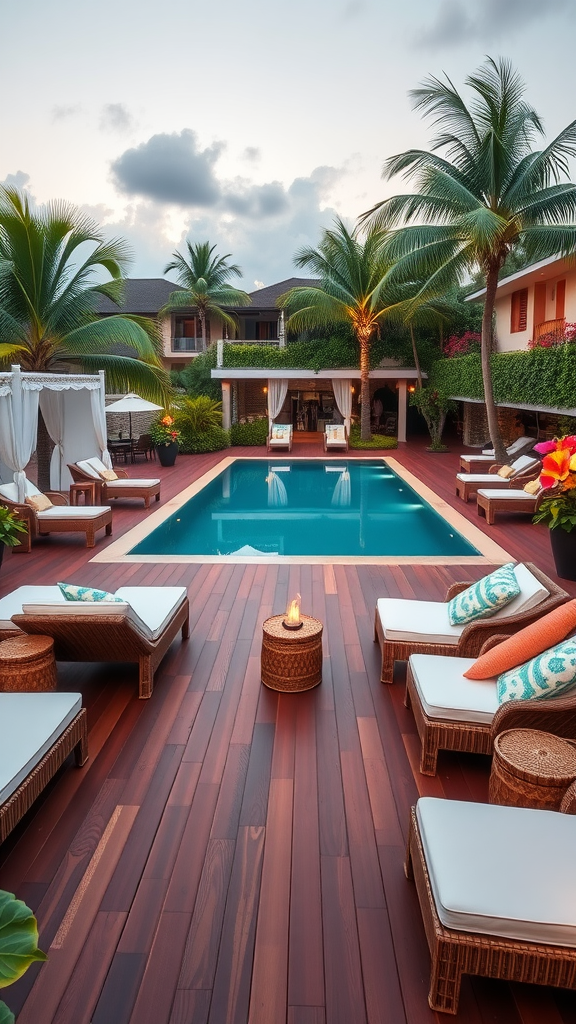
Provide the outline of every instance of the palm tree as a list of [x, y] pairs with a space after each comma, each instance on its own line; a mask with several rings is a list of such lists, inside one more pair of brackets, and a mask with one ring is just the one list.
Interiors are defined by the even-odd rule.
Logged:
[[[105, 369], [108, 389], [114, 391], [137, 390], [147, 398], [164, 403], [171, 394], [170, 380], [160, 361], [157, 327], [148, 319], [117, 314], [101, 319], [97, 314], [98, 297], [104, 295], [117, 304], [121, 300], [124, 273], [129, 255], [125, 243], [118, 239], [106, 241], [98, 225], [71, 205], [60, 201], [33, 212], [27, 197], [13, 188], [0, 188], [0, 366], [16, 361], [26, 371], [49, 372], [73, 363], [87, 372]], [[47, 487], [47, 461], [49, 441], [40, 416], [39, 473], [41, 486]], [[120, 346], [133, 351], [133, 355], [118, 354], [113, 350]], [[110, 276], [108, 281], [97, 280], [103, 271]]]
[[210, 314], [215, 315], [228, 327], [235, 331], [236, 325], [235, 319], [221, 307], [226, 306], [247, 306], [252, 302], [247, 293], [232, 286], [229, 281], [232, 276], [241, 277], [242, 272], [238, 265], [227, 263], [230, 254], [220, 257], [214, 254], [216, 246], [210, 247], [209, 242], [193, 244], [187, 241], [187, 257], [177, 251], [173, 253], [173, 260], [166, 265], [164, 272], [176, 271], [178, 282], [183, 290], [171, 292], [167, 303], [160, 314], [167, 313], [186, 307], [194, 307], [198, 310], [203, 351], [206, 347], [206, 324]]
[[569, 255], [576, 247], [576, 186], [568, 181], [569, 159], [576, 154], [576, 121], [572, 122], [550, 143], [538, 151], [531, 150], [536, 137], [543, 135], [542, 121], [524, 98], [525, 86], [508, 61], [490, 59], [465, 81], [475, 95], [469, 107], [449, 79], [428, 78], [412, 95], [415, 107], [431, 118], [438, 131], [432, 142], [432, 151], [411, 150], [387, 159], [382, 174], [387, 180], [399, 172], [416, 183], [417, 194], [398, 195], [377, 204], [360, 218], [363, 224], [382, 229], [401, 226], [390, 242], [389, 257], [398, 261], [396, 272], [411, 279], [426, 278], [421, 297], [442, 295], [456, 280], [461, 282], [480, 268], [486, 288], [482, 327], [481, 358], [489, 432], [497, 458], [506, 460], [492, 389], [490, 358], [493, 342], [493, 313], [499, 276], [507, 256], [519, 246], [530, 263], [555, 255]]
[[289, 314], [287, 328], [297, 331], [339, 323], [351, 325], [359, 346], [360, 364], [361, 437], [366, 440], [370, 438], [370, 410], [369, 377], [371, 344], [397, 295], [389, 294], [386, 286], [390, 263], [384, 253], [385, 233], [379, 230], [371, 230], [362, 241], [357, 230], [349, 231], [340, 219], [336, 218], [334, 228], [326, 230], [318, 248], [304, 247], [296, 255], [294, 261], [298, 267], [307, 268], [321, 281], [318, 287], [298, 287], [291, 289], [278, 299], [279, 306], [286, 308]]

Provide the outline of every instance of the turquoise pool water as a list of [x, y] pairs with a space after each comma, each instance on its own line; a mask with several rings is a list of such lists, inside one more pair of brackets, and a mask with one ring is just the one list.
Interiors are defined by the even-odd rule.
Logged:
[[238, 459], [131, 550], [129, 554], [176, 555], [386, 556], [450, 556], [479, 554], [477, 550], [383, 462], [378, 460], [298, 461]]

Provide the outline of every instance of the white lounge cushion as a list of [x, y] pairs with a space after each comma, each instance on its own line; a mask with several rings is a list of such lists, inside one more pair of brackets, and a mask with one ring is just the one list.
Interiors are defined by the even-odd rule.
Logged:
[[185, 587], [142, 587], [121, 587], [116, 591], [115, 596], [122, 598], [127, 602], [147, 628], [151, 639], [156, 640], [162, 633], [168, 623], [187, 596], [187, 591]]
[[[420, 640], [427, 643], [450, 644], [457, 644], [460, 636], [464, 629], [464, 625], [451, 626], [448, 619], [448, 603], [400, 599], [385, 598], [377, 600], [377, 609], [386, 640], [413, 642]], [[522, 562], [514, 567], [514, 572], [520, 587], [520, 594], [489, 618], [491, 622], [531, 610], [548, 597], [548, 591]]]
[[[511, 445], [506, 448], [507, 453], [511, 455], [523, 448], [530, 441], [535, 443], [536, 439], [528, 437], [527, 435], [523, 435], [516, 439]], [[482, 449], [482, 454], [492, 458], [494, 457], [494, 449]]]
[[44, 511], [36, 513], [36, 517], [39, 522], [62, 519], [77, 519], [90, 520], [98, 517], [104, 512], [110, 512], [110, 506], [57, 506], [55, 505]]
[[64, 603], [64, 598], [57, 586], [41, 586], [27, 585], [16, 589], [0, 600], [0, 629], [12, 629], [16, 628], [11, 621], [12, 615], [21, 614], [24, 603], [45, 602], [56, 602]]
[[533, 503], [535, 499], [535, 495], [527, 493], [519, 489], [494, 489], [484, 490], [482, 489], [477, 493], [483, 496], [488, 496], [493, 499], [501, 499], [517, 501], [518, 500], [524, 501], [525, 500]]
[[132, 487], [137, 487], [158, 486], [161, 482], [159, 478], [148, 478], [144, 479], [128, 478], [120, 478], [117, 480], [106, 482], [107, 494], [113, 493], [114, 491], [121, 490]]
[[76, 463], [79, 469], [80, 469], [87, 475], [93, 479], [100, 481], [102, 479], [96, 469], [90, 464], [90, 460], [81, 460]]
[[485, 680], [473, 680], [465, 678], [463, 674], [474, 663], [475, 659], [459, 658], [447, 656], [425, 655], [416, 654], [409, 657], [414, 683], [427, 716], [431, 718], [457, 722], [461, 721], [490, 725], [498, 706], [496, 678]]
[[428, 643], [449, 644], [457, 645], [465, 626], [461, 625], [451, 626], [448, 620], [447, 603], [404, 599], [383, 598], [378, 600], [377, 607], [386, 640], [407, 641], [421, 640]]
[[27, 602], [23, 603], [22, 613], [32, 615], [72, 616], [79, 617], [108, 615], [127, 616], [129, 609], [127, 602], [75, 602], [67, 601], [63, 598], [62, 602], [48, 600]]
[[[18, 491], [16, 483], [12, 481], [12, 482], [4, 484], [0, 484], [0, 497], [3, 497], [7, 500], [14, 502], [18, 502]], [[38, 488], [30, 481], [26, 477], [25, 486], [25, 497], [42, 494], [41, 493]]]
[[125, 616], [140, 633], [151, 642], [156, 641], [187, 596], [186, 587], [144, 587], [121, 587], [113, 596], [124, 599], [122, 603], [96, 602], [71, 602], [62, 600], [27, 603], [22, 607], [25, 614], [34, 614], [73, 615], [77, 617], [88, 616], [111, 615]]
[[496, 484], [499, 488], [505, 486], [508, 481], [496, 474], [467, 473], [461, 472], [456, 475], [458, 480], [462, 482], [477, 483], [486, 485], [492, 483]]
[[472, 463], [481, 462], [485, 462], [488, 464], [494, 461], [494, 455], [482, 454], [480, 455], [461, 456], [461, 461], [468, 464]]
[[86, 460], [87, 464], [91, 466], [98, 474], [100, 477], [100, 473], [107, 470], [108, 468], [99, 457], [92, 457]]
[[428, 798], [421, 798], [417, 805], [417, 817], [438, 916], [446, 927], [460, 931], [487, 934], [529, 942], [576, 947], [576, 888], [574, 884], [574, 865], [576, 861], [576, 817], [551, 811]]
[[0, 693], [0, 720], [2, 728], [2, 739], [0, 745], [0, 802], [4, 803], [13, 793], [39, 762], [81, 709], [83, 697], [78, 693], [45, 692], [35, 693], [11, 693]]

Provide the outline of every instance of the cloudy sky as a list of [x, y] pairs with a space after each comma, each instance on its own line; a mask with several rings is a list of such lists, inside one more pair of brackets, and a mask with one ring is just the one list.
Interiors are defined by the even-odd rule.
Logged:
[[214, 243], [221, 254], [230, 252], [243, 269], [243, 285], [248, 291], [293, 275], [292, 254], [303, 244], [316, 244], [336, 212], [352, 223], [359, 214], [399, 186], [380, 181], [382, 162], [390, 154], [427, 143], [429, 129], [411, 109], [408, 94], [426, 75], [446, 72], [457, 85], [489, 55], [510, 57], [528, 85], [528, 99], [542, 115], [550, 137], [576, 117], [573, 64], [576, 18], [575, 0], [309, 0], [174, 0], [166, 5], [150, 0], [102, 0], [95, 6], [72, 0], [0, 0], [3, 27], [0, 36], [0, 180], [26, 187], [38, 203], [63, 197], [91, 213], [113, 235], [128, 237], [135, 253], [131, 276], [161, 276], [165, 263], [186, 238]]

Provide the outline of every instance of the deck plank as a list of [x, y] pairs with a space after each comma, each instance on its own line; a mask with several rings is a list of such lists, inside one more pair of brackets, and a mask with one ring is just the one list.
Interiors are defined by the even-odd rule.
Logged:
[[[0, 595], [26, 583], [53, 583], [57, 578], [114, 589], [122, 585], [185, 585], [189, 590], [192, 636], [186, 644], [175, 640], [158, 672], [151, 701], [138, 701], [134, 665], [59, 665], [59, 689], [81, 691], [88, 711], [90, 760], [81, 771], [68, 762], [0, 849], [0, 885], [27, 899], [39, 916], [40, 944], [49, 951], [49, 963], [36, 966], [2, 995], [24, 1024], [249, 1024], [442, 1024], [427, 1006], [430, 961], [414, 887], [402, 874], [409, 810], [420, 792], [482, 802], [487, 799], [488, 757], [442, 754], [436, 779], [419, 776], [419, 742], [412, 715], [403, 705], [405, 668], [398, 664], [392, 687], [379, 683], [379, 647], [373, 643], [373, 610], [378, 596], [442, 599], [451, 581], [482, 576], [481, 566], [118, 564], [92, 563], [81, 539], [58, 535], [38, 541], [32, 555], [6, 554], [0, 578]], [[261, 621], [281, 611], [298, 590], [303, 608], [323, 621], [323, 683], [308, 694], [278, 695], [260, 683]], [[464, 978], [458, 1024], [571, 1024], [576, 1018], [576, 993]], [[518, 516], [503, 517], [491, 528], [453, 494], [459, 449], [440, 457], [427, 454], [419, 442], [400, 448], [393, 456], [515, 557], [530, 559], [555, 579], [547, 531]], [[174, 468], [160, 469], [163, 503], [219, 461], [217, 454], [181, 457]], [[127, 501], [114, 505], [114, 539], [142, 521], [142, 504]], [[297, 446], [297, 457], [320, 454], [306, 441]], [[576, 597], [576, 583], [564, 587]]]

